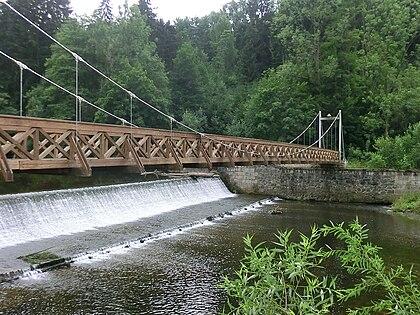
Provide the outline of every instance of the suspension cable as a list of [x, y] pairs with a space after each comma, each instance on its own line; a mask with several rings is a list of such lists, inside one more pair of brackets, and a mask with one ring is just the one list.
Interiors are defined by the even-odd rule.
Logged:
[[[26, 17], [4, 0], [0, 0], [0, 3], [3, 3], [19, 16], [38, 30], [63, 49], [69, 53], [78, 61], [82, 62], [91, 69], [116, 86], [156, 112], [192, 132], [220, 144], [230, 148], [252, 154], [256, 152], [250, 152], [233, 147], [222, 142], [211, 138], [203, 133], [196, 130], [175, 119], [175, 118], [165, 113], [139, 97], [119, 84], [86, 61], [57, 40], [41, 28]], [[78, 101], [83, 102], [115, 118], [123, 123], [126, 123], [134, 127], [138, 127], [123, 118], [117, 116], [90, 102], [89, 102], [76, 94], [71, 92], [45, 77], [39, 74], [33, 70], [27, 67], [29, 71], [53, 85], [78, 99]], [[318, 118], [319, 113], [311, 123], [300, 135], [289, 143], [292, 143], [308, 130], [314, 121]], [[11, 57], [0, 51], [1, 54], [20, 65], [21, 63]], [[301, 152], [310, 148], [321, 140], [326, 133], [324, 133], [322, 137], [312, 144], [303, 150]], [[327, 133], [330, 128], [326, 131]]]
[[299, 134], [296, 138], [289, 142], [289, 143], [293, 143], [303, 135], [305, 134], [305, 133], [318, 118], [320, 114], [319, 112], [312, 121], [307, 127], [306, 129]]
[[[21, 62], [13, 58], [7, 54], [0, 50], [0, 54], [17, 64], [19, 66], [35, 75], [49, 83], [68, 94], [78, 99], [79, 102], [83, 102], [93, 107], [98, 110], [103, 112], [108, 115], [124, 123], [126, 123], [131, 124], [128, 122], [123, 118], [119, 117], [112, 113], [90, 102], [61, 86], [53, 81], [38, 73], [34, 70], [27, 66]], [[138, 127], [134, 125], [133, 123], [133, 127]]]
[[[120, 117], [92, 103], [70, 91], [51, 80], [35, 71], [26, 65], [12, 57], [0, 50], [0, 54], [13, 62], [23, 69], [28, 71], [42, 79], [61, 90], [70, 95], [74, 97], [78, 100], [78, 105], [80, 108], [82, 104], [85, 103], [102, 112], [118, 120], [124, 124], [127, 124], [138, 129], [139, 127], [123, 118]], [[173, 122], [180, 124], [183, 127], [188, 129], [201, 136], [209, 140], [228, 148], [247, 154], [251, 154], [251, 156], [261, 156], [261, 153], [257, 153], [253, 151], [244, 150], [225, 143], [219, 140], [213, 138], [201, 132], [197, 131], [169, 116], [172, 125]], [[292, 156], [303, 152], [311, 148], [315, 145], [320, 141], [322, 141], [325, 136], [330, 130], [338, 118], [338, 114], [334, 120], [326, 131], [322, 135], [319, 139], [312, 144], [298, 151], [288, 154], [283, 154], [276, 157], [281, 157]], [[275, 157], [275, 155], [269, 154], [268, 157]]]

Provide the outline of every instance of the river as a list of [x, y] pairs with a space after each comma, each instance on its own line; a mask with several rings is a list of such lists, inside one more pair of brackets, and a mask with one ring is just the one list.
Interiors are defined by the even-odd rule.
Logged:
[[[161, 199], [180, 204], [169, 209], [157, 209], [152, 202], [149, 208], [156, 211], [146, 216], [131, 217], [130, 223], [122, 217], [115, 225], [104, 224], [100, 226], [95, 223], [93, 212], [105, 211], [106, 220], [119, 220], [113, 211], [120, 212], [115, 203], [107, 210], [81, 210], [82, 202], [71, 211], [80, 212], [87, 211], [86, 217], [80, 222], [89, 222], [89, 216], [92, 220], [92, 226], [80, 227], [78, 233], [51, 231], [44, 227], [46, 235], [38, 235], [35, 242], [27, 242], [23, 231], [12, 245], [13, 236], [3, 237], [4, 248], [0, 250], [0, 263], [13, 265], [11, 258], [24, 251], [47, 248], [62, 255], [72, 255], [75, 261], [70, 267], [24, 277], [14, 282], [0, 284], [0, 314], [218, 314], [226, 301], [225, 293], [218, 288], [224, 274], [232, 275], [244, 253], [243, 238], [247, 233], [253, 234], [256, 242], [275, 239], [273, 235], [278, 229], [292, 229], [308, 233], [311, 224], [324, 225], [331, 220], [335, 222], [350, 221], [356, 217], [370, 229], [370, 241], [384, 248], [381, 253], [389, 264], [414, 265], [415, 270], [420, 270], [420, 218], [391, 213], [383, 206], [297, 202], [281, 200], [269, 201], [260, 196], [234, 195], [225, 190], [218, 180], [206, 179], [198, 186], [189, 181], [175, 183], [177, 193], [163, 193], [157, 198], [151, 193], [150, 200]], [[140, 208], [139, 196], [134, 193], [116, 202], [122, 207], [133, 207], [126, 213], [131, 213]], [[88, 199], [97, 198], [98, 194], [93, 191], [77, 190], [67, 192], [64, 198], [86, 195]], [[195, 194], [203, 195], [208, 188], [216, 191], [218, 196], [209, 201], [205, 197], [194, 203]], [[122, 187], [125, 192], [145, 189], [135, 184]], [[282, 207], [282, 215], [272, 215], [273, 208]], [[41, 195], [24, 197], [35, 200], [44, 200]], [[37, 221], [45, 223], [48, 215], [44, 213], [44, 218]], [[62, 218], [62, 214], [54, 210], [58, 218]], [[179, 186], [189, 186], [184, 192]], [[114, 187], [108, 187], [108, 192], [115, 191]], [[55, 194], [54, 200], [61, 199]], [[164, 189], [172, 190], [171, 185]]]

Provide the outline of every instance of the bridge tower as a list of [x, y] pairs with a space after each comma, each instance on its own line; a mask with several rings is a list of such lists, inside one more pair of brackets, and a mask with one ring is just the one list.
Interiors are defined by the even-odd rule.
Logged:
[[341, 162], [346, 160], [345, 159], [344, 145], [343, 136], [342, 110], [339, 110], [338, 114], [334, 118], [331, 114], [327, 114], [324, 118], [321, 111], [319, 111], [318, 118], [318, 148], [327, 148], [327, 146], [325, 138], [327, 138], [323, 132], [324, 128], [323, 127], [323, 121], [332, 121], [330, 128], [334, 125], [335, 134], [331, 131], [330, 138], [332, 143], [334, 136], [336, 143], [338, 140], [338, 146], [339, 158]]

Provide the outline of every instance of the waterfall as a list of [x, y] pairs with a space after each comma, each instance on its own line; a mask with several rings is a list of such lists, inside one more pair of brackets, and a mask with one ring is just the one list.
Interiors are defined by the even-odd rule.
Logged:
[[132, 222], [142, 218], [152, 216], [184, 207], [234, 196], [219, 178], [202, 178], [198, 179], [182, 179], [168, 180], [76, 189], [0, 196], [0, 248], [11, 246], [40, 239], [81, 232], [111, 225]]

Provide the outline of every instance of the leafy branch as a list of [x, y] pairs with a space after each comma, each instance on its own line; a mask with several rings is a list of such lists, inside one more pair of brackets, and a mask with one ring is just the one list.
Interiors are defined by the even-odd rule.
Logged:
[[[309, 236], [299, 232], [299, 241], [292, 241], [293, 230], [278, 231], [275, 242], [269, 248], [264, 241], [254, 246], [252, 236], [248, 235], [244, 238], [245, 254], [241, 262], [241, 267], [232, 279], [226, 276], [220, 287], [224, 289], [229, 298], [223, 314], [330, 314], [334, 309], [362, 296], [374, 293], [377, 298], [368, 305], [347, 309], [347, 314], [358, 315], [371, 314], [377, 312], [384, 314], [420, 314], [420, 291], [411, 267], [407, 272], [402, 265], [387, 269], [379, 253], [381, 248], [368, 242], [368, 229], [356, 219], [346, 227], [343, 223], [337, 224], [331, 223], [322, 227], [312, 226]], [[346, 287], [337, 280], [343, 274], [353, 279], [357, 279], [350, 287]], [[339, 260], [340, 267], [335, 275], [326, 267]], [[334, 248], [324, 243], [333, 237]]]

